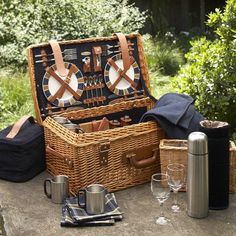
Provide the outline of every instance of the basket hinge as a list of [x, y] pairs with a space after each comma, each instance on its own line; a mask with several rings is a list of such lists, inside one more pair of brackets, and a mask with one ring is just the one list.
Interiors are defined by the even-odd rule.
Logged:
[[100, 159], [100, 165], [102, 166], [106, 166], [108, 163], [108, 154], [110, 147], [110, 141], [108, 140], [106, 140], [101, 143], [100, 144], [100, 151], [99, 155]]

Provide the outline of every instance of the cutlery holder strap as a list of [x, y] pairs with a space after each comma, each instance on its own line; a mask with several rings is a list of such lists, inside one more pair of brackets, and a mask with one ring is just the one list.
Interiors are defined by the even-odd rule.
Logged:
[[66, 76], [66, 68], [65, 68], [62, 54], [61, 49], [58, 42], [55, 40], [50, 40], [49, 43], [52, 49], [54, 56], [55, 62], [57, 69], [58, 72], [60, 76]]
[[9, 133], [7, 134], [6, 138], [13, 139], [19, 132], [21, 128], [24, 124], [26, 121], [30, 121], [30, 123], [35, 123], [34, 118], [31, 116], [24, 116], [18, 120], [13, 126]]
[[127, 40], [124, 34], [122, 33], [116, 33], [115, 35], [117, 36], [120, 43], [121, 52], [123, 61], [123, 68], [124, 66], [123, 74], [125, 74], [129, 69], [131, 65], [130, 62], [129, 50]]

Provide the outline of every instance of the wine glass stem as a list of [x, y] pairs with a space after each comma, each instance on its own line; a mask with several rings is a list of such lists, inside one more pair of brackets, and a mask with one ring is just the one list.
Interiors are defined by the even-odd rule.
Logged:
[[177, 195], [178, 191], [174, 191], [174, 205], [177, 205]]
[[160, 203], [160, 209], [161, 213], [160, 211], [160, 217], [164, 217], [163, 208], [163, 203]]

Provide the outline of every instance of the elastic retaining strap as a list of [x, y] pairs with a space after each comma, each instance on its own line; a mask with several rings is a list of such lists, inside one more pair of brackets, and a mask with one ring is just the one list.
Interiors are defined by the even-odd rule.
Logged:
[[125, 35], [121, 33], [115, 33], [116, 37], [117, 36], [120, 43], [121, 52], [122, 56], [124, 71], [123, 73], [127, 73], [125, 72], [128, 71], [131, 65], [130, 62], [130, 58], [128, 45]]
[[50, 40], [49, 43], [51, 46], [54, 56], [55, 62], [59, 75], [63, 77], [67, 75], [66, 70], [64, 63], [62, 54], [61, 49], [58, 42], [55, 40]]

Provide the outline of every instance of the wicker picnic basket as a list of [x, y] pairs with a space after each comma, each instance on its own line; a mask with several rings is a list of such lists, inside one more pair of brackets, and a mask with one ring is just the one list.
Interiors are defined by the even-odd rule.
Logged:
[[[28, 48], [28, 58], [31, 84], [36, 116], [38, 122], [43, 125], [45, 134], [46, 157], [47, 169], [52, 175], [64, 174], [69, 176], [70, 193], [77, 194], [78, 190], [92, 183], [99, 183], [104, 185], [110, 191], [114, 191], [130, 187], [150, 181], [151, 175], [156, 172], [160, 171], [159, 152], [159, 144], [161, 139], [165, 138], [164, 131], [154, 122], [136, 123], [118, 128], [94, 132], [76, 133], [67, 129], [53, 119], [53, 115], [57, 114], [68, 119], [73, 122], [90, 122], [94, 119], [98, 120], [105, 116], [123, 115], [127, 112], [135, 119], [154, 106], [154, 101], [147, 95], [137, 99], [123, 100], [117, 103], [86, 107], [78, 110], [76, 106], [69, 109], [62, 107], [55, 112], [48, 104], [42, 92], [41, 80], [44, 75], [45, 71], [35, 63], [35, 55], [43, 50], [51, 52], [50, 45], [46, 42], [45, 44], [33, 45]], [[125, 36], [131, 42], [134, 48], [134, 56], [140, 68], [140, 75], [146, 89], [150, 91], [149, 77], [145, 58], [142, 45], [142, 40], [140, 34], [130, 34]], [[92, 45], [99, 45], [105, 43], [111, 44], [118, 41], [116, 35], [111, 37], [95, 38], [59, 42], [62, 49], [73, 47], [77, 47], [78, 51], [83, 46], [87, 48]], [[81, 68], [79, 61], [76, 65]]]
[[[186, 140], [165, 139], [164, 139], [160, 141], [160, 159], [161, 171], [165, 173], [167, 169], [167, 165], [170, 163], [179, 163], [185, 165], [187, 168], [188, 162], [187, 164], [188, 159], [187, 146], [187, 140]], [[230, 145], [230, 150], [229, 171], [229, 192], [233, 194], [236, 190], [235, 181], [235, 167], [236, 149], [235, 145], [231, 140]], [[181, 189], [180, 191], [186, 191], [186, 185], [184, 185]]]

